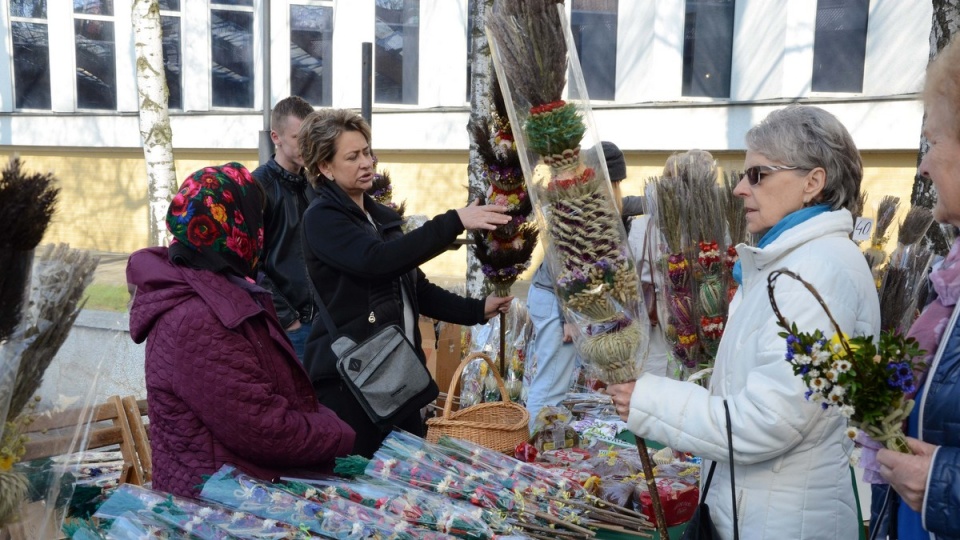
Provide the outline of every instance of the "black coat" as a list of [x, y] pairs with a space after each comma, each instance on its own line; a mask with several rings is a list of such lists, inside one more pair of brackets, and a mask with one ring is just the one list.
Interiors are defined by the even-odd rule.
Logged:
[[263, 187], [266, 197], [264, 213], [264, 254], [261, 267], [260, 285], [273, 293], [273, 302], [282, 326], [287, 329], [298, 318], [303, 324], [312, 321], [316, 311], [315, 300], [311, 292], [304, 256], [301, 234], [302, 216], [315, 194], [305, 178], [286, 171], [272, 157], [268, 162], [254, 170], [252, 176]]
[[[396, 212], [365, 195], [364, 206], [378, 226], [373, 226], [359, 207], [334, 183], [322, 179], [317, 196], [304, 215], [304, 252], [309, 275], [339, 332], [359, 343], [384, 325], [397, 324], [403, 329], [400, 279], [404, 280], [413, 305], [415, 348], [422, 356], [420, 335], [417, 320], [421, 314], [440, 320], [466, 325], [484, 323], [484, 301], [459, 296], [429, 282], [418, 266], [444, 252], [465, 229], [454, 209], [438, 216], [405, 236], [401, 229], [402, 220]], [[328, 379], [338, 379], [330, 337], [325, 326], [317, 321], [307, 342], [304, 363], [314, 383]]]
[[[417, 319], [420, 313], [440, 320], [467, 325], [484, 322], [484, 301], [460, 297], [429, 282], [417, 266], [443, 252], [464, 229], [456, 211], [451, 210], [428, 221], [424, 226], [404, 235], [401, 229], [402, 220], [397, 213], [364, 195], [364, 206], [376, 224], [372, 224], [362, 210], [334, 183], [323, 179], [317, 196], [304, 215], [304, 251], [310, 277], [340, 334], [346, 334], [359, 344], [382, 326], [394, 324], [404, 327], [400, 284], [403, 280], [412, 305], [415, 349], [424, 362]], [[371, 422], [354, 397], [341, 381], [336, 368], [336, 357], [331, 348], [331, 337], [320, 316], [314, 324], [306, 346], [304, 362], [319, 402], [330, 408], [357, 432], [353, 453], [369, 457], [379, 448], [386, 434], [395, 427], [422, 436], [425, 429], [418, 410], [422, 404], [413, 403], [395, 418], [392, 426], [379, 427]], [[434, 400], [439, 391], [434, 383], [431, 390], [421, 396], [426, 400]]]

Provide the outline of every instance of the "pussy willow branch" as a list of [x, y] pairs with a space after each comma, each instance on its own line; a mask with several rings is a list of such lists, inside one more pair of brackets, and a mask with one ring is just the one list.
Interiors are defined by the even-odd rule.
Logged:
[[839, 325], [835, 320], [833, 316], [822, 297], [814, 287], [808, 282], [801, 278], [798, 274], [786, 269], [779, 269], [774, 271], [768, 276], [767, 283], [768, 294], [771, 306], [781, 326], [789, 333], [791, 327], [786, 320], [780, 311], [776, 301], [774, 292], [776, 280], [782, 275], [790, 277], [801, 283], [814, 297], [823, 309], [836, 330], [837, 336], [839, 341], [845, 350], [848, 356], [853, 357], [852, 350], [847, 342]]

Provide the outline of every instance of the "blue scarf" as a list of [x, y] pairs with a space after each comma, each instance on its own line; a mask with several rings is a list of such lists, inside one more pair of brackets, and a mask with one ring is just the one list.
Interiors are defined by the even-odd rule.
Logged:
[[[780, 236], [788, 230], [814, 217], [826, 212], [830, 211], [830, 206], [826, 204], [816, 204], [793, 212], [782, 218], [775, 226], [768, 230], [760, 240], [757, 247], [762, 249], [774, 242]], [[738, 284], [742, 285], [742, 272], [741, 261], [738, 259], [734, 266], [732, 273], [734, 279]]]

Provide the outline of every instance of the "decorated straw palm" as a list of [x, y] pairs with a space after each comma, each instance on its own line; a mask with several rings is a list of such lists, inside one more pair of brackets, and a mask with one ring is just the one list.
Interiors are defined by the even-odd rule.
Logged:
[[[732, 239], [744, 236], [742, 218], [741, 203], [718, 185], [716, 163], [708, 152], [694, 150], [672, 157], [669, 175], [652, 180], [651, 196], [656, 200], [654, 215], [663, 238], [658, 244], [660, 253], [659, 268], [665, 278], [660, 301], [667, 307], [665, 333], [675, 358], [682, 364], [683, 377], [687, 378], [699, 370], [712, 367], [726, 322], [729, 299], [736, 286], [732, 285], [731, 270], [737, 258]], [[732, 235], [729, 231], [731, 220], [734, 224]]]
[[[576, 343], [585, 363], [596, 370], [598, 378], [613, 384], [637, 378], [646, 348], [648, 323], [642, 310], [638, 310], [639, 280], [625, 241], [626, 235], [613, 197], [598, 141], [582, 156], [581, 149], [590, 112], [587, 102], [565, 102], [561, 98], [566, 81], [568, 44], [558, 7], [563, 4], [552, 0], [496, 2], [489, 24], [495, 63], [513, 126], [523, 126], [517, 142], [530, 194], [541, 222], [542, 238], [561, 302], [581, 331]], [[579, 65], [572, 63], [571, 69], [579, 74]]]
[[517, 149], [500, 87], [495, 80], [491, 90], [493, 107], [488, 118], [470, 121], [468, 129], [482, 164], [480, 174], [485, 190], [484, 203], [505, 206], [512, 221], [491, 231], [473, 231], [475, 253], [482, 266], [482, 271], [497, 296], [509, 296], [511, 288], [521, 273], [529, 267], [533, 250], [536, 245], [538, 232], [535, 223], [531, 222], [532, 205], [527, 190]]
[[[580, 328], [575, 343], [584, 362], [603, 381], [614, 384], [635, 380], [640, 375], [648, 344], [649, 324], [645, 310], [640, 309], [639, 276], [631, 256], [599, 142], [594, 131], [587, 151], [580, 150], [592, 118], [573, 39], [563, 21], [563, 2], [556, 0], [497, 0], [487, 26], [493, 60], [512, 126], [520, 128], [516, 141], [530, 196], [540, 223], [541, 236], [558, 295], [569, 320]], [[644, 466], [644, 473], [662, 537], [668, 536], [645, 442], [637, 437], [637, 444]], [[568, 67], [573, 75], [570, 94], [584, 98], [577, 102], [561, 100]]]
[[[402, 219], [405, 212], [405, 201], [398, 204], [393, 201], [393, 188], [389, 171], [384, 170], [375, 172], [373, 183], [367, 193], [378, 203], [382, 204], [396, 211]], [[374, 160], [373, 167], [376, 169], [379, 160], [374, 156]]]

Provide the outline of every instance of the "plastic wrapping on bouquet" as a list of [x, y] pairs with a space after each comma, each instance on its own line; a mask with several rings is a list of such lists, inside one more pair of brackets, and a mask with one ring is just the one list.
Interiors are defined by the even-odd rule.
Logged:
[[570, 31], [561, 16], [571, 76], [568, 87], [569, 101], [562, 100], [558, 93], [547, 98], [545, 92], [530, 92], [536, 96], [523, 95], [523, 90], [530, 90], [530, 78], [517, 63], [518, 51], [504, 48], [537, 46], [518, 39], [498, 42], [496, 28], [488, 27], [492, 55], [512, 126], [521, 126], [514, 133], [547, 262], [554, 278], [555, 290], [569, 321], [580, 328], [575, 343], [585, 365], [595, 371], [601, 380], [613, 384], [636, 379], [641, 374], [648, 347], [650, 326], [645, 309], [641, 309], [640, 280], [610, 181]]

